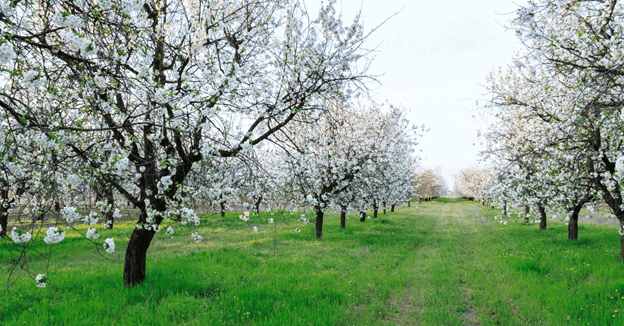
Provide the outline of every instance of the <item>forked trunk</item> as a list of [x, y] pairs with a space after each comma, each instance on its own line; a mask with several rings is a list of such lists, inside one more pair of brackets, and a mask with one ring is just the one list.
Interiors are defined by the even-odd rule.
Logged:
[[541, 203], [538, 204], [538, 209], [540, 216], [540, 230], [546, 230], [547, 226], [546, 212], [545, 209]]
[[323, 221], [324, 213], [320, 208], [317, 208], [316, 211], [316, 238], [321, 238], [322, 236]]
[[391, 211], [389, 212], [394, 212], [395, 208], [395, 204], [392, 204], [391, 207]]
[[346, 226], [346, 209], [345, 207], [341, 207], [340, 220], [340, 228], [344, 229]]
[[124, 270], [124, 286], [133, 286], [143, 282], [146, 278], [146, 254], [149, 247], [154, 236], [155, 232], [151, 230], [139, 229], [135, 228], [130, 238], [126, 252]]
[[361, 222], [365, 222], [366, 220], [366, 212], [364, 211], [362, 212], [360, 212], [360, 220]]

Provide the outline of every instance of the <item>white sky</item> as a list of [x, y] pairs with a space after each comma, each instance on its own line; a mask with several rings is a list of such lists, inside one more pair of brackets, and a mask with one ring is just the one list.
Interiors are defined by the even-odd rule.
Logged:
[[[367, 31], [376, 26], [393, 14], [401, 11], [377, 30], [368, 41], [367, 45], [378, 50], [368, 74], [384, 76], [378, 77], [382, 85], [375, 88], [373, 98], [381, 102], [387, 100], [393, 104], [401, 104], [411, 110], [410, 121], [418, 125], [423, 123], [431, 129], [421, 140], [419, 147], [424, 166], [433, 168], [440, 167], [451, 188], [453, 184], [453, 175], [464, 167], [477, 163], [480, 147], [476, 137], [478, 129], [485, 129], [475, 110], [475, 100], [487, 98], [484, 88], [478, 85], [485, 84], [485, 78], [491, 71], [509, 63], [514, 52], [522, 49], [513, 32], [504, 28], [519, 7], [510, 0], [482, 0], [476, 1], [454, 0], [447, 1], [397, 0], [337, 0], [337, 9], [342, 10], [344, 21], [350, 23], [358, 10], [362, 8], [362, 20]], [[311, 15], [315, 18], [321, 0], [304, 0]]]

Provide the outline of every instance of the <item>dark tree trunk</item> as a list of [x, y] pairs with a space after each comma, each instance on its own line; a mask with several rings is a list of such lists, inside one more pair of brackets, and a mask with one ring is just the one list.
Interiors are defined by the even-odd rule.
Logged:
[[316, 238], [321, 238], [322, 236], [323, 221], [324, 213], [320, 208], [317, 208], [316, 211]]
[[[9, 201], [9, 193], [8, 189], [3, 189], [2, 191], [0, 203], [0, 225], [1, 229], [0, 233], [0, 237], [7, 237], [8, 217], [9, 213], [8, 212], [9, 206], [10, 208], [11, 201]], [[5, 203], [7, 207], [3, 207]]]
[[383, 204], [383, 213], [385, 216], [386, 212], [386, 202], [385, 201], [381, 204]]
[[0, 226], [1, 228], [0, 233], [0, 237], [7, 237], [8, 217], [8, 215], [7, 208], [2, 207], [2, 205], [0, 205]]
[[225, 204], [222, 200], [220, 203], [220, 215], [221, 217], [225, 217]]
[[340, 228], [344, 229], [346, 226], [346, 209], [345, 207], [341, 207], [340, 220]]
[[505, 216], [507, 216], [507, 205], [506, 201], [504, 201], [503, 212], [502, 214]]
[[106, 228], [111, 229], [113, 228], [114, 220], [113, 213], [114, 215], [114, 197], [112, 191], [107, 191], [106, 196], [107, 194], [107, 204], [110, 209], [106, 214], [105, 218], [105, 222]]
[[151, 230], [149, 231], [142, 229], [137, 229], [135, 228], [130, 238], [126, 252], [124, 270], [124, 285], [129, 286], [133, 286], [142, 283], [146, 278], [146, 254], [149, 247], [154, 236], [155, 232]]
[[263, 198], [262, 196], [259, 196], [254, 206], [255, 212], [258, 216], [259, 213], [260, 205]]
[[540, 203], [538, 203], [538, 209], [540, 216], [540, 230], [546, 230], [547, 226], [546, 212], [544, 206]]
[[572, 215], [569, 220], [568, 227], [568, 240], [576, 241], [578, 238], [578, 215], [583, 205], [584, 204], [578, 204], [578, 205], [574, 207], [572, 211]]
[[366, 212], [364, 211], [362, 212], [360, 212], [360, 220], [361, 222], [365, 222], [366, 220]]
[[395, 204], [393, 204], [392, 203], [390, 212], [394, 212], [395, 206]]
[[406, 203], [408, 203], [408, 207], [411, 207], [411, 200], [410, 200]]
[[529, 217], [528, 217], [530, 210], [529, 205], [525, 205], [525, 222], [528, 223], [529, 221]]
[[373, 206], [373, 210], [374, 210], [373, 214], [373, 218], [377, 218], [378, 216], [378, 207], [376, 203], [374, 203]]

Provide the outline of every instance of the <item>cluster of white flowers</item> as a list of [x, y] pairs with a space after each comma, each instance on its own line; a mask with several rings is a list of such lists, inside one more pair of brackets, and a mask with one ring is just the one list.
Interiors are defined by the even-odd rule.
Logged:
[[268, 223], [273, 223], [274, 222], [273, 218], [269, 218], [268, 221]]
[[191, 235], [195, 240], [196, 243], [202, 242], [203, 238], [197, 231], [191, 234]]
[[239, 219], [245, 222], [249, 221], [250, 212], [249, 211], [245, 211], [243, 215], [239, 215]]
[[61, 213], [66, 222], [70, 224], [80, 219], [81, 217], [80, 213], [78, 212], [77, 211], [76, 207], [66, 206], [61, 209]]
[[197, 226], [198, 225], [200, 224], [200, 220], [196, 213], [193, 209], [184, 207], [180, 211], [182, 220], [180, 224], [185, 225], [190, 222], [191, 223]]
[[11, 44], [7, 42], [1, 45], [0, 46], [0, 64], [3, 64], [7, 65], [14, 60], [17, 56]]
[[258, 227], [257, 226], [253, 226], [252, 230], [254, 231], [252, 232], [258, 232]]
[[99, 220], [98, 215], [98, 213], [94, 212], [92, 212], [90, 213], [84, 217], [84, 220], [85, 224], [89, 225], [93, 225], [97, 224]]
[[65, 237], [65, 231], [59, 231], [58, 227], [49, 227], [46, 232], [46, 236], [44, 238], [44, 242], [47, 244], [55, 244], [61, 242]]
[[137, 11], [139, 11], [144, 4], [146, 0], [122, 0], [121, 2], [121, 6], [120, 6], [123, 13], [130, 15]]
[[173, 235], [175, 231], [174, 230], [172, 227], [168, 227], [166, 231], [166, 234], [169, 235]]
[[79, 28], [83, 27], [83, 23], [81, 19], [78, 17], [74, 15], [58, 12], [57, 13], [53, 18], [52, 20], [57, 24], [62, 27], [66, 27], [74, 29], [79, 29]]
[[32, 236], [30, 232], [25, 232], [15, 227], [14, 226], [11, 232], [11, 235], [13, 242], [18, 243], [23, 243], [28, 242], [31, 240]]
[[47, 284], [46, 283], [47, 279], [45, 276], [45, 274], [38, 274], [35, 279], [35, 280], [37, 283], [37, 285], [36, 286], [40, 288], [45, 288]]
[[100, 235], [95, 228], [91, 228], [91, 227], [87, 229], [86, 237], [87, 239], [91, 239], [95, 240], [95, 239], [99, 238]]
[[171, 176], [165, 176], [161, 178], [162, 179], [158, 182], [157, 186], [160, 194], [165, 193], [165, 192], [173, 183], [172, 179], [171, 181]]
[[25, 85], [29, 88], [33, 88], [34, 89], [39, 88], [44, 85], [45, 81], [45, 80], [37, 71], [33, 70], [29, 70], [23, 74], [23, 78], [24, 84]]
[[106, 250], [107, 253], [113, 253], [115, 250], [115, 244], [113, 238], [107, 238], [104, 243], [103, 246]]
[[67, 45], [68, 48], [74, 51], [79, 51], [85, 53], [90, 43], [84, 36], [81, 36], [76, 33], [70, 30], [66, 30], [68, 31], [61, 32], [60, 35], [62, 39]]

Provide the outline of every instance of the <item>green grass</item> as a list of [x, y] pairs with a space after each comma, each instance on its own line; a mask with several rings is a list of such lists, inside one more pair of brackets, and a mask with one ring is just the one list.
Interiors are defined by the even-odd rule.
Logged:
[[[71, 233], [61, 244], [52, 245], [51, 261], [34, 254], [27, 257], [27, 268], [34, 274], [47, 273], [49, 286], [42, 290], [22, 272], [15, 285], [0, 295], [0, 325], [172, 325], [548, 325], [624, 325], [624, 281], [621, 277], [624, 266], [618, 260], [619, 236], [614, 225], [580, 225], [578, 242], [568, 242], [566, 225], [550, 223], [546, 231], [540, 231], [538, 225], [524, 225], [521, 219], [508, 217], [509, 225], [503, 226], [493, 219], [500, 211], [467, 201], [441, 198], [411, 208], [406, 207], [363, 223], [351, 214], [346, 229], [340, 229], [338, 215], [326, 214], [323, 239], [314, 239], [314, 226], [297, 221], [299, 214], [285, 217], [263, 213], [246, 223], [239, 220], [237, 214], [203, 217], [199, 228], [177, 227], [173, 239], [162, 232], [157, 234], [148, 253], [147, 282], [133, 288], [125, 288], [122, 283], [123, 257], [132, 225], [118, 222], [113, 230], [102, 230], [101, 239], [115, 237], [116, 253], [99, 255], [93, 244]], [[0, 239], [0, 284], [5, 288], [11, 261], [8, 249], [12, 247]], [[275, 216], [277, 223], [277, 248], [273, 257], [273, 226], [265, 220]], [[202, 243], [196, 244], [189, 235], [196, 230], [205, 238]], [[33, 248], [46, 253], [50, 246], [37, 242]], [[258, 234], [251, 230], [254, 225], [259, 226]]]

